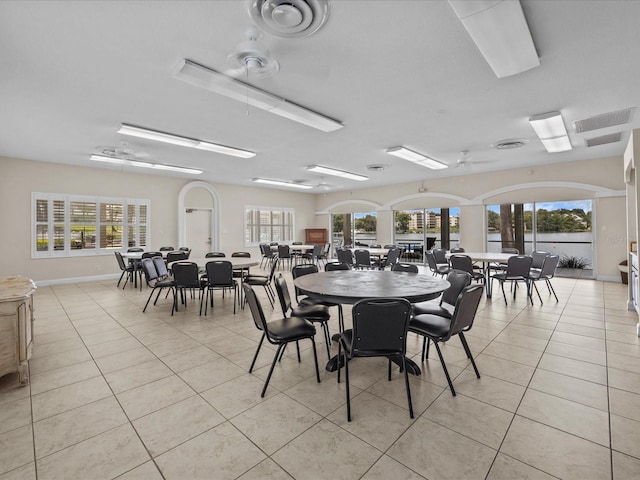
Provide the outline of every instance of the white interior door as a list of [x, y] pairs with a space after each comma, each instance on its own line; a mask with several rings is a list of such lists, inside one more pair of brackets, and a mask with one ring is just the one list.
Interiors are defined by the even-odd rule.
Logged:
[[211, 233], [211, 225], [212, 209], [197, 209], [187, 208], [185, 212], [186, 223], [185, 228], [186, 246], [192, 249], [191, 257], [204, 257], [207, 252], [211, 251], [212, 242]]

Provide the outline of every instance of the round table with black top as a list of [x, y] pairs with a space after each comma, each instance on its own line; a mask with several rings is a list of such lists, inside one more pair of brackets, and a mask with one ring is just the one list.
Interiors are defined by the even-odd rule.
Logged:
[[[446, 280], [427, 274], [371, 270], [360, 271], [352, 270], [320, 272], [299, 277], [294, 280], [294, 285], [311, 298], [337, 304], [354, 304], [362, 299], [371, 298], [402, 298], [414, 303], [435, 299], [451, 285]], [[420, 375], [420, 368], [411, 359], [406, 359], [408, 372], [416, 375]], [[331, 359], [325, 368], [329, 371], [335, 371], [337, 367], [337, 356]]]

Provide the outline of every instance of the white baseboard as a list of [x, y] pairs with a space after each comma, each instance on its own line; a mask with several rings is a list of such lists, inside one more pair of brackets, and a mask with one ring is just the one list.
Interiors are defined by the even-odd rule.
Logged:
[[34, 281], [36, 284], [36, 286], [44, 286], [57, 285], [78, 283], [82, 283], [98, 281], [111, 280], [117, 280], [121, 274], [105, 274], [103, 275], [90, 276], [80, 277], [76, 277], [59, 279], [45, 280]]

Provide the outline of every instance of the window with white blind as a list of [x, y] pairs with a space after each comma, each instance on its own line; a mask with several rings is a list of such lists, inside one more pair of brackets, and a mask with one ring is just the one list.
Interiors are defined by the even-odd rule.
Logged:
[[150, 200], [95, 197], [44, 193], [32, 193], [32, 258], [42, 258], [56, 256], [72, 256], [105, 254], [128, 247], [136, 246], [145, 247], [148, 243]]
[[294, 228], [294, 209], [285, 208], [267, 207], [245, 206], [245, 246], [256, 246], [260, 243], [269, 243], [273, 242], [284, 243], [294, 240], [293, 236]]

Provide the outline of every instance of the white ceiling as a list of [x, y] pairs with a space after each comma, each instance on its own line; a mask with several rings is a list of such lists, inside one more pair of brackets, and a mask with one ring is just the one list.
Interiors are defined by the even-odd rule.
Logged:
[[[343, 122], [344, 128], [329, 134], [253, 108], [177, 80], [170, 73], [183, 57], [219, 70], [227, 68], [226, 57], [243, 38], [245, 30], [252, 25], [245, 1], [40, 1], [1, 1], [0, 7], [0, 156], [102, 168], [126, 169], [135, 167], [103, 167], [87, 160], [96, 147], [128, 142], [136, 151], [148, 153], [150, 161], [205, 169], [201, 176], [173, 175], [215, 182], [250, 185], [253, 176], [318, 183], [321, 177], [305, 170], [306, 165], [321, 164], [371, 176], [367, 183], [327, 177], [328, 183], [351, 189], [519, 167], [622, 155], [631, 129], [640, 127], [640, 116], [637, 112], [632, 123], [583, 134], [575, 133], [574, 121], [640, 104], [640, 1], [521, 1], [542, 65], [515, 76], [497, 79], [447, 1], [381, 1], [331, 0], [328, 22], [310, 38], [282, 39], [266, 35], [261, 39], [280, 63], [280, 71], [272, 77], [252, 81], [252, 85]], [[255, 151], [258, 155], [247, 160], [119, 135], [115, 132], [122, 122]], [[562, 111], [574, 149], [566, 153], [547, 154], [528, 123], [529, 116], [555, 110]], [[384, 149], [401, 144], [451, 165], [449, 169], [435, 172], [385, 154]], [[584, 139], [623, 130], [622, 142], [587, 148]], [[505, 138], [527, 138], [530, 142], [520, 149], [497, 151], [489, 145]], [[463, 168], [454, 167], [461, 150], [469, 150], [474, 164]], [[376, 163], [389, 165], [384, 172], [367, 172], [365, 166]]]

